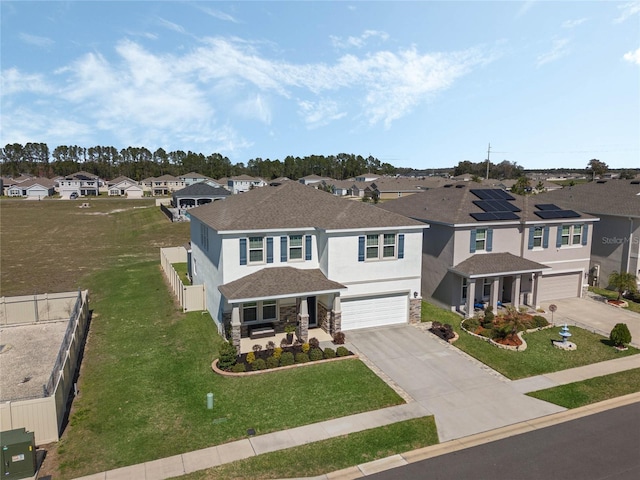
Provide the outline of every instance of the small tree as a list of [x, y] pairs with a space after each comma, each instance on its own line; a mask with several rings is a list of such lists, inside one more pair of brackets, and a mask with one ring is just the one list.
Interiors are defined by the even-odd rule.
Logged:
[[218, 367], [223, 370], [227, 370], [231, 368], [236, 363], [237, 359], [237, 353], [236, 349], [232, 343], [228, 342], [225, 342], [220, 346], [219, 353]]
[[634, 274], [626, 272], [621, 272], [613, 271], [609, 276], [608, 281], [610, 286], [614, 288], [618, 293], [617, 301], [621, 299], [623, 293], [628, 290], [634, 292], [637, 290], [636, 281], [636, 277]]
[[618, 347], [623, 347], [631, 342], [631, 335], [629, 330], [626, 324], [622, 323], [617, 323], [614, 327], [610, 333], [610, 339], [613, 344]]

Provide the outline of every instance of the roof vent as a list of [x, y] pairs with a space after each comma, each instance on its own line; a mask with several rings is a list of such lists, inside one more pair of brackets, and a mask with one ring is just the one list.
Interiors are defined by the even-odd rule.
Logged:
[[635, 185], [640, 185], [640, 180], [634, 180], [629, 183]]
[[601, 184], [603, 184], [607, 182], [607, 180], [597, 180], [596, 183]]
[[444, 188], [451, 188], [452, 186], [452, 184], [446, 184], [445, 183]]
[[459, 184], [455, 185], [455, 188], [463, 188], [466, 186], [463, 184]]

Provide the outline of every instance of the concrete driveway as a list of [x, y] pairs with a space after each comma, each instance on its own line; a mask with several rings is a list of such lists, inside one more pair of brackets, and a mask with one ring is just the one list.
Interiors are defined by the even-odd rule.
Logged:
[[347, 332], [347, 340], [356, 351], [363, 355], [431, 413], [435, 415], [440, 441], [446, 441], [490, 430], [565, 410], [561, 407], [526, 396], [518, 392], [507, 379], [453, 347], [414, 326], [403, 325], [351, 331]]
[[[566, 323], [570, 325], [576, 325], [596, 332], [608, 337], [613, 327], [618, 323], [625, 323], [629, 328], [632, 338], [631, 345], [640, 348], [640, 314], [605, 304], [599, 297], [590, 293], [584, 298], [575, 298], [555, 300], [547, 302], [541, 306], [548, 312], [549, 304], [556, 304], [557, 310], [553, 315], [553, 322], [559, 325]], [[551, 321], [551, 314], [547, 312], [546, 317]]]

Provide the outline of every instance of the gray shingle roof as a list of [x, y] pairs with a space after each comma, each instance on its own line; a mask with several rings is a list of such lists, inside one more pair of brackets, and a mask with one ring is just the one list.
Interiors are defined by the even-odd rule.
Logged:
[[537, 272], [551, 269], [547, 266], [509, 253], [487, 253], [485, 254], [477, 254], [472, 256], [455, 266], [450, 270], [469, 278], [491, 275], [499, 275], [530, 272]]
[[[510, 202], [520, 208], [522, 212], [515, 212], [521, 220], [505, 221], [480, 222], [471, 217], [470, 213], [479, 213], [484, 210], [474, 204], [479, 198], [470, 191], [474, 189], [482, 189], [482, 186], [474, 182], [473, 185], [468, 186], [432, 189], [409, 196], [391, 200], [378, 205], [382, 209], [394, 212], [426, 222], [437, 222], [451, 225], [480, 223], [501, 224], [507, 224], [511, 222], [531, 222], [550, 223], [534, 214], [536, 204], [549, 202], [539, 200], [540, 195], [522, 196], [515, 194], [510, 194], [516, 199]], [[572, 221], [580, 219], [592, 219], [592, 215], [582, 214], [578, 218], [570, 219]]]
[[558, 205], [581, 210], [593, 214], [597, 214], [640, 217], [640, 184], [632, 184], [630, 180], [608, 180], [604, 183], [592, 182], [543, 193], [537, 196], [539, 203], [554, 203]]
[[237, 231], [298, 228], [343, 229], [354, 229], [396, 227], [415, 227], [424, 226], [421, 222], [359, 202], [345, 200], [328, 193], [305, 186], [297, 182], [285, 182], [281, 185], [264, 187], [228, 197], [224, 202], [216, 202], [191, 209], [190, 215], [219, 231]]
[[341, 284], [330, 280], [318, 269], [298, 269], [291, 267], [273, 267], [264, 269], [218, 287], [219, 290], [227, 300], [234, 301], [250, 299], [259, 299], [317, 294], [321, 292], [334, 292], [348, 288]]
[[179, 190], [173, 193], [173, 197], [192, 196], [227, 196], [232, 195], [230, 191], [223, 188], [218, 187], [214, 187], [204, 182], [199, 182]]

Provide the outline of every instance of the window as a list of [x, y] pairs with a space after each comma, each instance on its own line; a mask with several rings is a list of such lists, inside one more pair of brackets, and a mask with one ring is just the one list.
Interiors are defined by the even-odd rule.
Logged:
[[379, 235], [366, 235], [366, 259], [377, 259], [379, 256], [378, 252], [379, 250], [378, 246], [379, 246]]
[[475, 246], [475, 250], [478, 251], [484, 251], [486, 248], [486, 233], [487, 233], [486, 229], [477, 229], [476, 233]]
[[251, 302], [243, 304], [243, 311], [242, 309], [243, 317], [243, 322], [249, 322], [257, 320], [257, 302]]
[[570, 226], [562, 226], [561, 235], [561, 245], [566, 246], [564, 245], [569, 245], [570, 238], [571, 228]]
[[383, 253], [383, 258], [394, 258], [396, 250], [396, 234], [384, 234]]
[[262, 320], [273, 320], [277, 319], [277, 301], [264, 301], [262, 305]]
[[492, 279], [486, 277], [483, 281], [483, 297], [490, 297], [491, 293], [491, 291]]
[[259, 263], [264, 262], [264, 237], [249, 237], [249, 263]]
[[574, 245], [580, 245], [582, 241], [582, 225], [573, 225], [572, 240], [571, 244]]
[[200, 226], [200, 236], [201, 244], [204, 250], [208, 251], [209, 247], [208, 227], [205, 225], [201, 223]]
[[543, 233], [543, 227], [541, 226], [537, 226], [534, 228], [533, 239], [533, 247], [541, 247], [542, 245]]
[[290, 235], [289, 238], [289, 260], [301, 260], [303, 257], [303, 239], [302, 235]]
[[467, 280], [468, 279], [464, 278], [462, 280], [462, 299], [465, 300], [468, 298], [468, 285]]

